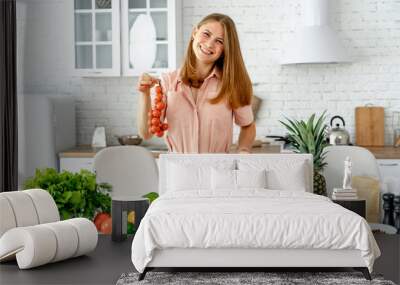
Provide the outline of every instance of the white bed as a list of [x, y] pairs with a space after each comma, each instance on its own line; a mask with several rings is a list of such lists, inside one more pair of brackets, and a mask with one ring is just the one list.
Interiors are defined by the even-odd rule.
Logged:
[[160, 156], [159, 198], [152, 204], [141, 222], [132, 244], [132, 261], [137, 270], [142, 273], [139, 279], [143, 279], [147, 271], [156, 267], [308, 267], [352, 267], [361, 270], [366, 278], [370, 277], [374, 261], [380, 253], [367, 222], [356, 214], [332, 202], [328, 198], [312, 194], [312, 156], [307, 154], [253, 154], [249, 155], [231, 154], [166, 154]]

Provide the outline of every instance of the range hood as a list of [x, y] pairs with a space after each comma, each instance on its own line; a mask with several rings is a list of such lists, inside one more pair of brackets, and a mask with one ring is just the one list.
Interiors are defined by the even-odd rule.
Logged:
[[303, 22], [301, 27], [295, 31], [294, 36], [289, 40], [286, 48], [283, 53], [281, 64], [323, 63], [329, 63], [350, 62], [350, 59], [347, 53], [336, 34], [329, 25], [329, 10], [330, 6], [335, 0], [331, 1], [327, 0], [302, 0], [303, 14]]

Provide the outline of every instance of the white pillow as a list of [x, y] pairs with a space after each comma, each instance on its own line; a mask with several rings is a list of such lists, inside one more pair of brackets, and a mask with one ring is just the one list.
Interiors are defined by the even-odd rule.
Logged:
[[218, 169], [212, 168], [211, 175], [211, 187], [213, 190], [224, 189], [236, 190], [242, 188], [266, 188], [267, 184], [266, 175], [265, 169], [259, 170], [240, 170]]
[[228, 169], [220, 169], [212, 168], [211, 173], [211, 189], [215, 190], [220, 189], [226, 189], [235, 190], [236, 188], [236, 170]]
[[267, 188], [267, 171], [264, 169], [260, 170], [236, 170], [237, 180], [237, 187], [240, 188]]
[[217, 161], [212, 164], [207, 163], [206, 161], [194, 163], [187, 161], [182, 161], [168, 162], [167, 167], [167, 171], [168, 175], [167, 180], [167, 186], [166, 184], [167, 191], [180, 191], [198, 189], [211, 189], [211, 168], [230, 170], [228, 169], [234, 169], [235, 161]]
[[191, 166], [187, 166], [179, 164], [171, 163], [170, 162], [168, 172], [169, 172], [168, 183], [168, 188], [173, 191], [179, 191], [191, 189], [206, 189], [210, 187], [209, 179], [202, 179], [203, 177], [210, 176], [210, 168], [205, 167]]
[[253, 171], [255, 170], [266, 169], [267, 185], [268, 189], [278, 190], [301, 191], [306, 191], [308, 188], [310, 183], [308, 178], [309, 172], [306, 161], [302, 160], [290, 159], [285, 158], [281, 159], [277, 158], [278, 159], [270, 160], [257, 159], [251, 160], [238, 160], [238, 169], [241, 170]]
[[282, 168], [277, 168], [268, 170], [267, 174], [268, 188], [271, 189], [306, 192], [307, 186], [306, 171], [305, 162], [301, 162], [290, 165], [292, 167]]

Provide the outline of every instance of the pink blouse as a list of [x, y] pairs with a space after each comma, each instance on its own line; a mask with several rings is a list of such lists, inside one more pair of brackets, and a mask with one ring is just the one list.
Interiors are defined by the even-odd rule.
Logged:
[[215, 98], [218, 94], [218, 87], [220, 83], [220, 72], [216, 67], [210, 74], [205, 80], [198, 90], [196, 103], [193, 97], [189, 86], [185, 85], [182, 81], [179, 69], [169, 73], [162, 74], [161, 83], [166, 99], [167, 104], [165, 116], [167, 122], [169, 126], [167, 133], [164, 137], [170, 152], [185, 153], [228, 153], [232, 142], [233, 130], [233, 121], [240, 126], [247, 126], [253, 122], [253, 116], [251, 105], [248, 105], [232, 110], [225, 99], [217, 104], [210, 104], [206, 99]]

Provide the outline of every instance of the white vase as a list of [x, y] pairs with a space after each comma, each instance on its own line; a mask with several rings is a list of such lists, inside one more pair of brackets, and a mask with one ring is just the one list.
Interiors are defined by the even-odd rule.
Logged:
[[145, 72], [152, 68], [156, 57], [156, 32], [153, 20], [149, 15], [141, 14], [137, 17], [135, 22], [132, 26], [130, 30], [130, 41], [129, 50], [130, 62], [135, 69], [139, 70], [140, 73]]

